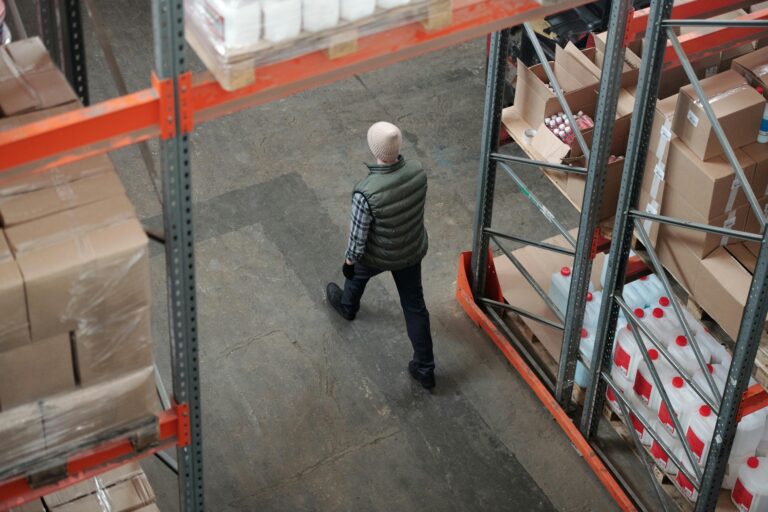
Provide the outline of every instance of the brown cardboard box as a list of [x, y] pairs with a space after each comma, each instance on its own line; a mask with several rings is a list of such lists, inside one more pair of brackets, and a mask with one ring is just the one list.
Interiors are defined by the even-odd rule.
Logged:
[[[602, 68], [604, 59], [607, 37], [607, 32], [594, 34], [594, 40], [596, 52], [595, 57], [595, 61], [598, 67]], [[628, 48], [625, 51], [625, 61], [628, 66], [635, 69], [640, 69], [641, 63], [641, 57]]]
[[40, 39], [36, 37], [19, 41], [0, 47], [0, 111], [4, 116], [9, 116], [52, 107], [75, 101], [77, 98], [63, 75], [53, 64]]
[[4, 410], [40, 399], [49, 395], [74, 389], [76, 384], [69, 333], [65, 333], [8, 351], [0, 353], [0, 408]]
[[67, 181], [56, 183], [51, 186], [27, 193], [4, 197], [0, 197], [0, 222], [3, 226], [8, 227], [42, 217], [88, 204], [117, 195], [125, 196], [126, 192], [116, 172], [109, 170], [92, 175], [72, 182]]
[[150, 319], [150, 306], [145, 306], [141, 308], [129, 311], [116, 311], [98, 322], [94, 322], [89, 325], [84, 325], [75, 333], [75, 355], [77, 372], [83, 385], [88, 385], [108, 380], [118, 375], [131, 372], [153, 364], [153, 352]]
[[674, 276], [676, 281], [686, 290], [690, 293], [694, 292], [700, 270], [701, 260], [686, 244], [677, 242], [674, 237], [669, 234], [674, 229], [668, 225], [660, 225], [658, 240], [655, 245], [656, 252], [664, 267]]
[[12, 508], [7, 512], [47, 512], [44, 507], [43, 503], [40, 499], [36, 499], [35, 501], [29, 502], [17, 507]]
[[750, 274], [754, 274], [757, 258], [742, 242], [737, 244], [729, 245], [726, 249]]
[[55, 509], [86, 496], [102, 491], [108, 491], [112, 487], [122, 482], [128, 481], [134, 478], [145, 478], [144, 473], [137, 462], [132, 462], [101, 474], [96, 478], [91, 478], [57, 491], [45, 496], [43, 500], [49, 509]]
[[[717, 157], [707, 161], [701, 160], [679, 139], [671, 142], [664, 172], [665, 185], [675, 188], [697, 212], [702, 219], [715, 219], [729, 210], [747, 204], [746, 197], [740, 187], [732, 192], [735, 181], [735, 174], [728, 161], [723, 157]], [[740, 150], [734, 150], [748, 180], [753, 179], [755, 164], [747, 154]]]
[[768, 144], [762, 144], [757, 142], [741, 148], [756, 164], [755, 170], [750, 183], [757, 198], [768, 196]]
[[700, 274], [695, 293], [696, 300], [735, 341], [737, 336], [751, 281], [753, 276], [724, 248], [719, 248], [702, 261]]
[[740, 74], [754, 87], [761, 86], [766, 90], [766, 94], [768, 94], [768, 48], [760, 48], [760, 49], [737, 58], [732, 61], [731, 68]]
[[41, 412], [38, 404], [28, 404], [0, 412], [0, 471], [30, 458], [36, 453], [40, 453], [45, 447]]
[[[531, 146], [537, 153], [542, 155], [544, 160], [554, 163], [571, 162], [577, 161], [583, 154], [577, 140], [573, 140], [572, 144], [567, 144], [560, 140], [544, 123], [544, 117], [541, 121], [536, 127], [536, 132], [531, 139]], [[576, 93], [565, 96], [574, 116], [580, 111], [594, 119], [595, 115], [595, 101], [597, 97], [595, 91], [585, 89], [581, 91], [587, 94]], [[557, 102], [548, 106], [544, 116], [552, 116], [562, 110]], [[581, 131], [586, 141], [590, 136], [592, 129]]]
[[[744, 231], [757, 234], [761, 234], [762, 230], [758, 219], [751, 208], [748, 209], [746, 222], [744, 227]], [[755, 255], [759, 254], [760, 242], [744, 242], [745, 246]], [[764, 214], [768, 211], [768, 198], [764, 197], [758, 201]]]
[[86, 387], [45, 399], [41, 402], [46, 446], [53, 454], [65, 449], [71, 443], [79, 444], [95, 436], [128, 427], [133, 423], [157, 412], [157, 400], [154, 378], [154, 368], [150, 367], [122, 376], [111, 381]]
[[[684, 69], [677, 63], [663, 69], [659, 89], [659, 98], [665, 98], [679, 93], [680, 89], [690, 83]], [[690, 62], [698, 79], [705, 79], [714, 76], [719, 72], [721, 54], [715, 54]]]
[[[599, 86], [599, 76], [594, 74], [576, 59], [573, 50], [569, 50], [556, 45], [555, 50], [555, 62], [554, 66], [557, 71], [556, 75], [561, 87], [566, 91], [571, 91], [580, 89], [590, 87], [596, 90]], [[588, 54], [594, 59], [594, 49], [589, 49]], [[576, 47], [572, 45], [576, 53], [580, 53]]]
[[[730, 69], [732, 60], [753, 51], [754, 47], [752, 42], [748, 42], [737, 47], [726, 50], [721, 53], [719, 72]], [[683, 36], [687, 34], [694, 33], [701, 35], [712, 33], [721, 27], [707, 27], [700, 26], [696, 27], [679, 27], [679, 35]], [[719, 15], [708, 18], [714, 20], [732, 20], [747, 14], [745, 10], [741, 9], [737, 9]]]
[[30, 343], [29, 325], [27, 316], [25, 292], [21, 274], [7, 244], [4, 231], [0, 229], [0, 313], [0, 353]]
[[127, 197], [115, 197], [55, 214], [9, 228], [6, 232], [25, 284], [32, 340], [38, 340], [63, 331], [71, 331], [104, 319], [115, 312], [124, 312], [143, 307], [149, 303], [149, 275], [146, 237]]
[[[700, 81], [704, 94], [709, 98], [712, 109], [732, 147], [737, 148], [750, 144], [756, 141], [759, 126], [765, 106], [765, 99], [750, 86], [742, 76], [733, 71], [728, 71]], [[691, 85], [681, 88], [673, 124], [673, 130], [700, 159], [708, 160], [725, 153], [715, 134], [709, 119], [699, 103]]]

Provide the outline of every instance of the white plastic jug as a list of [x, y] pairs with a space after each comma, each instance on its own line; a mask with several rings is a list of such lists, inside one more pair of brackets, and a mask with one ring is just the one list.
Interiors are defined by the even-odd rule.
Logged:
[[227, 50], [255, 45], [259, 41], [261, 29], [261, 0], [204, 0], [198, 3], [202, 10], [207, 28], [218, 42], [223, 45]]
[[262, 7], [264, 30], [264, 39], [276, 43], [296, 38], [301, 33], [302, 19], [302, 9], [301, 0], [264, 0]]
[[409, 4], [412, 0], [377, 0], [377, 5], [382, 8], [388, 9], [401, 6]]
[[[661, 445], [654, 439], [649, 449], [649, 452], [660, 469], [671, 476], [678, 474], [678, 467], [673, 463], [669, 453], [664, 450]], [[679, 461], [683, 455], [683, 447], [676, 435], [670, 434], [664, 426], [657, 420], [653, 425], [654, 434], [670, 449], [672, 453]]]
[[731, 457], [738, 458], [743, 458], [755, 455], [762, 438], [766, 422], [766, 409], [761, 409], [742, 417], [737, 426], [737, 430], [730, 454]]
[[[723, 374], [721, 365], [711, 363], [706, 366], [708, 371], [712, 376], [718, 392], [718, 398], [722, 397], [725, 385], [725, 380], [727, 372]], [[700, 389], [704, 391], [708, 397], [715, 401], [715, 397], [713, 397], [707, 380], [701, 370], [697, 368], [692, 377], [693, 381], [698, 385]]]
[[[634, 383], [636, 372], [642, 358], [634, 335], [631, 330], [630, 325], [626, 324], [624, 328], [618, 330], [613, 349], [613, 367], [622, 373], [625, 378]], [[646, 337], [639, 333], [646, 349], [653, 346]], [[642, 317], [644, 311], [639, 308], [635, 310], [635, 315]]]
[[[594, 349], [594, 331], [583, 328], [581, 332], [581, 336], [579, 348], [581, 356], [587, 361], [591, 361], [592, 356]], [[590, 375], [585, 365], [581, 361], [577, 361], [575, 377], [575, 383], [583, 388], [588, 388], [590, 380]]]
[[701, 405], [698, 409], [692, 412], [689, 419], [685, 437], [699, 465], [704, 465], [710, 446], [717, 418], [708, 405]]
[[639, 278], [647, 298], [647, 303], [652, 304], [660, 297], [666, 294], [663, 284], [656, 274], [651, 274], [640, 278]]
[[340, 17], [340, 4], [339, 0], [302, 0], [302, 17], [304, 30], [311, 32], [317, 32], [329, 29], [337, 25]]
[[593, 292], [588, 292], [586, 299], [586, 306], [583, 326], [594, 331], [598, 322], [600, 311], [603, 295], [602, 291], [597, 291]]
[[[699, 402], [681, 376], [672, 374], [662, 379], [667, 395], [676, 414], [682, 429], [687, 422], [694, 404]], [[674, 422], [670, 412], [660, 396], [657, 401], [658, 405], [657, 409], [659, 422], [669, 433], [674, 433], [675, 429]]]
[[761, 438], [756, 451], [756, 454], [761, 457], [765, 457], [768, 456], [768, 421], [766, 421]]
[[682, 332], [676, 319], [667, 315], [661, 307], [654, 307], [642, 319], [643, 323], [650, 331], [665, 347], [669, 347], [673, 345], [676, 336]]
[[341, 18], [346, 20], [353, 21], [372, 15], [374, 13], [376, 6], [376, 0], [341, 0], [340, 9]]
[[[628, 411], [631, 425], [637, 434], [640, 441], [644, 446], [651, 446], [653, 439], [649, 431], [633, 412]], [[642, 403], [630, 393], [625, 395], [632, 406], [645, 421], [648, 425], [652, 424], [653, 416], [652, 412]]]
[[[658, 412], [658, 404], [660, 400], [659, 392], [650, 370], [645, 360], [641, 360], [638, 366], [633, 387], [635, 394], [643, 404]], [[662, 382], [672, 379], [673, 371], [660, 357], [659, 352], [654, 348], [647, 349], [648, 356]]]
[[747, 463], [748, 459], [752, 456], [748, 456], [739, 458], [729, 457], [726, 467], [722, 487], [724, 489], [732, 490], [738, 477], [738, 473], [742, 466]]
[[[684, 369], [688, 376], [692, 376], [696, 371], [701, 369], [693, 349], [686, 336], [679, 335], [674, 338], [674, 343], [669, 345], [668, 351], [670, 356]], [[711, 353], [704, 345], [698, 346], [705, 364], [709, 364], [711, 359]]]
[[745, 464], [741, 466], [738, 472], [738, 476], [731, 493], [731, 497], [732, 501], [739, 511], [746, 512], [764, 512], [768, 511], [768, 459], [755, 457], [750, 457]]
[[[655, 307], [661, 307], [666, 316], [670, 318], [679, 329], [677, 329], [684, 333], [684, 330], [678, 319], [673, 306], [669, 297], [665, 295], [661, 295], [655, 302]], [[680, 308], [683, 315], [694, 335], [696, 335], [705, 328], [696, 317], [684, 306], [680, 305]]]
[[630, 309], [645, 308], [649, 305], [646, 301], [646, 296], [639, 281], [634, 281], [626, 284], [623, 288], [621, 294], [625, 302]]
[[[564, 316], [567, 310], [567, 304], [570, 290], [572, 269], [568, 266], [564, 266], [559, 271], [552, 274], [548, 295], [557, 308], [558, 308]], [[588, 288], [588, 292], [594, 292], [591, 281]]]
[[[617, 385], [621, 391], [622, 395], [626, 397], [631, 391], [631, 382], [619, 372], [612, 369], [611, 374], [612, 381]], [[621, 410], [618, 401], [618, 399], [610, 386], [608, 386], [606, 393], [606, 401], [612, 411], [620, 417], [622, 417]]]
[[[692, 502], [696, 501], [698, 497], [698, 492], [695, 488], [692, 483], [685, 475], [682, 471], [678, 471], [677, 475], [673, 479], [673, 483], [681, 493], [687, 499]], [[683, 466], [687, 469], [690, 474], [695, 474], [687, 457], [682, 457], [681, 460]]]

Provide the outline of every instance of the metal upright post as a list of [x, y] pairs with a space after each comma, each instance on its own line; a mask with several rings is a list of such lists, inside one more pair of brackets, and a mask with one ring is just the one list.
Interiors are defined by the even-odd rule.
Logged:
[[628, 19], [630, 0], [612, 1], [607, 44], [599, 91], [599, 98], [588, 166], [572, 275], [565, 319], [563, 343], [560, 356], [555, 396], [561, 406], [566, 407], [570, 403], [576, 366], [579, 355], [579, 346], [586, 305], [586, 298], [592, 270], [592, 250], [593, 234], [598, 224], [598, 212], [603, 198], [607, 172], [607, 164], [612, 142], [612, 135], [620, 86], [620, 78], [624, 63], [624, 36]]
[[764, 228], [761, 246], [741, 323], [731, 364], [726, 382], [721, 406], [705, 467], [696, 510], [700, 512], [714, 510], [718, 499], [731, 448], [736, 434], [738, 413], [742, 397], [747, 388], [768, 311], [768, 228]]
[[59, 13], [57, 0], [36, 0], [36, 8], [38, 31], [44, 45], [48, 51], [54, 63], [63, 69], [63, 58], [61, 44], [61, 40], [58, 15]]
[[63, 58], [62, 67], [68, 80], [83, 104], [87, 106], [90, 102], [87, 77], [85, 45], [80, 0], [63, 0], [63, 10], [61, 23], [62, 29], [62, 52]]
[[472, 290], [475, 298], [479, 299], [484, 294], [488, 261], [489, 236], [484, 229], [491, 226], [497, 162], [490, 156], [498, 150], [505, 76], [505, 70], [509, 37], [509, 28], [493, 34], [491, 41], [486, 80], [486, 93], [484, 109], [484, 123], [481, 142], [480, 167], [474, 223], [471, 267], [472, 275]]
[[183, 2], [176, 0], [152, 0], [154, 25], [156, 73], [159, 80], [170, 81], [173, 91], [172, 115], [173, 125], [172, 135], [161, 138], [161, 146], [164, 224], [169, 307], [169, 319], [172, 349], [173, 391], [175, 402], [187, 405], [190, 434], [189, 444], [178, 448], [179, 487], [181, 510], [188, 512], [204, 511], [200, 388], [196, 315], [194, 257], [188, 123], [184, 117], [190, 115], [186, 97], [191, 84], [180, 79], [187, 68], [185, 53]]
[[639, 194], [652, 122], [656, 104], [666, 42], [665, 32], [662, 28], [662, 21], [670, 16], [673, 0], [660, 0], [651, 4], [645, 40], [647, 49], [641, 66], [633, 117], [629, 134], [629, 139], [612, 238], [609, 260], [604, 287], [609, 294], [602, 303], [595, 338], [595, 344], [591, 365], [591, 384], [586, 393], [581, 422], [581, 431], [589, 439], [595, 434], [603, 406], [607, 385], [601, 378], [602, 372], [609, 367], [612, 347], [619, 307], [612, 295], [621, 292], [633, 234], [633, 223], [629, 216], [630, 210], [636, 202]]

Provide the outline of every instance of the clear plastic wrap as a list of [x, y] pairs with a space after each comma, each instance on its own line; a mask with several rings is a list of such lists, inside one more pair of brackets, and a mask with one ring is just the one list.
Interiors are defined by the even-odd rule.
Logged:
[[250, 83], [254, 78], [253, 67], [295, 57], [313, 51], [350, 43], [360, 37], [396, 27], [411, 22], [432, 19], [450, 20], [451, 0], [185, 0], [187, 40], [225, 89], [234, 90]]

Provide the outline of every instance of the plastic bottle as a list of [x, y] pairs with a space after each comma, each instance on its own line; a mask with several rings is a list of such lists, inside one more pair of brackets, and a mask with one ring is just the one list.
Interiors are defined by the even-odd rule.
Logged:
[[[634, 383], [638, 367], [643, 358], [639, 351], [637, 343], [629, 324], [626, 324], [625, 328], [619, 330], [614, 344], [613, 363], [613, 368], [620, 372], [624, 378]], [[641, 333], [641, 338], [646, 349], [653, 346]], [[641, 318], [644, 314], [643, 310], [639, 308], [635, 310], [635, 315]]]
[[673, 346], [676, 338], [681, 332], [677, 321], [664, 313], [664, 310], [660, 307], [655, 307], [642, 319], [643, 323], [661, 344], [668, 348]]
[[650, 274], [639, 278], [639, 282], [642, 282], [647, 294], [649, 304], [653, 304], [659, 297], [666, 295], [666, 292], [662, 283], [656, 274]]
[[264, 39], [276, 43], [296, 38], [301, 33], [302, 19], [302, 9], [301, 0], [263, 0], [262, 8], [264, 31]]
[[731, 457], [739, 459], [750, 456], [755, 455], [762, 438], [764, 429], [766, 422], [766, 409], [761, 409], [742, 417], [737, 426], [737, 430], [730, 454]]
[[761, 439], [756, 450], [756, 454], [759, 456], [764, 457], [768, 456], [768, 422], [767, 420], [762, 433]]
[[[670, 355], [685, 371], [691, 377], [696, 371], [701, 369], [695, 354], [693, 348], [686, 337], [682, 335], [678, 335], [675, 339], [674, 343], [670, 345], [668, 351]], [[703, 345], [698, 347], [700, 351], [705, 364], [709, 364], [711, 359], [711, 355], [708, 349]]]
[[755, 457], [750, 457], [745, 464], [740, 467], [738, 472], [738, 476], [731, 493], [731, 499], [738, 510], [745, 512], [763, 512], [768, 511], [768, 459]]
[[[592, 356], [594, 349], [594, 331], [582, 328], [579, 348], [582, 358], [587, 361], [591, 361]], [[581, 361], [577, 361], [575, 377], [575, 383], [583, 388], [588, 388], [590, 380], [590, 375], [585, 365]]]
[[303, 29], [309, 32], [318, 32], [332, 28], [338, 24], [340, 17], [340, 0], [302, 0], [302, 22]]
[[[631, 425], [634, 429], [643, 445], [650, 447], [654, 439], [635, 413], [628, 411]], [[651, 424], [653, 415], [651, 411], [633, 395], [630, 393], [625, 395], [632, 406], [645, 421], [646, 423]]]
[[[725, 385], [725, 377], [727, 376], [727, 372], [724, 373], [719, 369], [720, 365], [710, 363], [706, 366], [708, 371], [712, 376], [718, 392], [718, 398], [722, 397]], [[701, 369], [697, 369], [692, 376], [693, 381], [715, 402], [715, 397], [713, 397], [707, 380], [704, 375]]]
[[588, 292], [586, 299], [586, 307], [583, 326], [593, 331], [597, 326], [603, 295], [602, 291], [598, 291], [594, 292]]
[[717, 418], [708, 405], [702, 405], [692, 413], [689, 419], [685, 437], [698, 463], [703, 466], [706, 460], [714, 431], [715, 425]]
[[[571, 280], [571, 268], [567, 266], [563, 266], [559, 271], [552, 274], [548, 295], [557, 308], [565, 315], [567, 308], [567, 304], [570, 290]], [[588, 291], [593, 293], [593, 287], [590, 281]]]
[[747, 463], [748, 459], [753, 456], [748, 456], [739, 458], [729, 457], [726, 467], [722, 487], [724, 489], [732, 490], [733, 489], [738, 476], [738, 472], [743, 465]]
[[[677, 475], [673, 479], [673, 483], [685, 498], [692, 502], [696, 501], [698, 497], [698, 492], [682, 471], [678, 471]], [[692, 466], [687, 457], [682, 457], [681, 460], [682, 464], [688, 471], [688, 472], [693, 474]]]
[[[669, 297], [665, 295], [658, 296], [655, 302], [656, 306], [662, 309], [667, 317], [678, 326], [679, 330], [684, 333], [684, 329], [679, 321]], [[682, 306], [680, 308], [689, 327], [694, 335], [698, 335], [704, 328], [700, 321], [693, 316], [688, 309]]]
[[376, 6], [376, 0], [341, 0], [340, 11], [341, 18], [346, 20], [353, 21], [372, 15], [374, 13]]
[[[657, 412], [659, 407], [660, 397], [657, 386], [645, 361], [641, 360], [638, 366], [633, 387], [636, 396], [647, 406]], [[654, 348], [650, 348], [647, 352], [648, 356], [655, 368], [662, 383], [671, 380], [673, 374], [671, 369], [660, 358], [658, 351]]]
[[213, 36], [228, 50], [255, 45], [259, 41], [261, 28], [261, 0], [208, 0], [199, 4], [203, 11], [206, 24]]
[[625, 302], [631, 309], [642, 308], [646, 308], [648, 305], [641, 286], [636, 280], [625, 285], [622, 291], [622, 296]]
[[[677, 475], [678, 471], [677, 467], [670, 458], [669, 453], [665, 451], [659, 443], [654, 439], [649, 449], [649, 451], [659, 469], [671, 476]], [[684, 456], [682, 445], [676, 435], [670, 434], [664, 426], [657, 420], [653, 425], [653, 429], [655, 434], [666, 446], [670, 448], [672, 454], [679, 460]]]
[[[760, 124], [757, 139], [757, 143], [764, 143], [768, 142], [768, 104], [766, 104]], [[758, 86], [755, 90], [761, 94], [765, 93], [762, 87]]]
[[[671, 374], [662, 379], [663, 384], [668, 397], [682, 427], [686, 424], [692, 408], [697, 401], [689, 387], [685, 382], [683, 378], [678, 375]], [[674, 422], [668, 409], [659, 395], [657, 410], [659, 422], [668, 432], [673, 434], [675, 430]]]
[[[622, 395], [626, 397], [631, 391], [631, 382], [619, 372], [612, 369], [611, 373], [611, 377], [613, 381], [621, 391]], [[606, 393], [606, 401], [612, 411], [620, 417], [622, 417], [621, 409], [619, 405], [618, 400], [612, 388], [608, 385]]]

